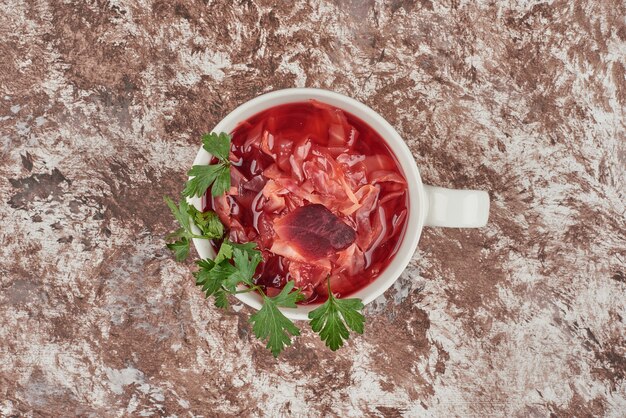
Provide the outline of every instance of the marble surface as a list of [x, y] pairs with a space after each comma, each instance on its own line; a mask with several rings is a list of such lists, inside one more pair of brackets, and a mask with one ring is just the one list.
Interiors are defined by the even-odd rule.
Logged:
[[[391, 417], [408, 416], [622, 416], [626, 410], [626, 118], [626, 7], [623, 1], [480, 2], [442, 1], [197, 1], [6, 1], [0, 2], [0, 368], [0, 416], [294, 416]], [[239, 104], [263, 92], [294, 86], [322, 87], [347, 94], [373, 107], [393, 124], [409, 145], [427, 184], [489, 190], [493, 202], [489, 225], [482, 230], [426, 229], [412, 263], [393, 288], [366, 309], [367, 332], [333, 354], [308, 330], [277, 362], [251, 334], [247, 306], [224, 314], [205, 301], [192, 282], [193, 263], [176, 264], [161, 239], [174, 225], [161, 196], [178, 194], [198, 147], [198, 137]]]

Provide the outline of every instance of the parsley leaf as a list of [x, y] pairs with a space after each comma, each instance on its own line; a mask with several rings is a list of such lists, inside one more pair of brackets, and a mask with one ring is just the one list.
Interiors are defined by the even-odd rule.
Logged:
[[230, 170], [229, 166], [224, 166], [213, 183], [211, 191], [213, 196], [219, 196], [225, 194], [230, 189], [231, 185], [231, 181]]
[[296, 308], [296, 302], [300, 301], [305, 299], [305, 297], [298, 288], [295, 292], [291, 292], [295, 285], [295, 281], [288, 281], [285, 285], [281, 292], [277, 295], [272, 298], [278, 306], [289, 308]]
[[208, 165], [195, 165], [186, 173], [192, 178], [188, 180], [183, 191], [183, 195], [189, 197], [202, 196], [210, 186], [213, 196], [220, 196], [227, 192], [231, 186], [229, 153], [231, 140], [231, 136], [223, 132], [219, 134], [213, 133], [203, 135], [202, 140], [204, 149], [219, 160], [218, 164]]
[[230, 244], [230, 243], [226, 238], [222, 243], [218, 252], [214, 260], [216, 264], [217, 263], [221, 263], [224, 260], [230, 260], [233, 256], [233, 248]]
[[181, 238], [186, 236], [186, 232], [184, 228], [179, 228], [179, 229], [166, 235], [166, 240], [171, 240]]
[[224, 288], [233, 292], [235, 291], [238, 284], [243, 283], [249, 286], [254, 287], [253, 277], [255, 273], [256, 268], [262, 259], [260, 253], [257, 251], [251, 255], [251, 254], [234, 247], [233, 252], [234, 268], [231, 264], [231, 266], [235, 271], [223, 281]]
[[[197, 263], [200, 268], [194, 275], [198, 286], [202, 286], [202, 290], [207, 298], [213, 295], [215, 299], [214, 302], [215, 306], [221, 308], [226, 309], [228, 306], [227, 293], [222, 287], [222, 285], [224, 278], [229, 276], [234, 271], [234, 267], [225, 261], [223, 265], [216, 264], [213, 260], [207, 259], [197, 261]], [[232, 270], [228, 270], [230, 266]]]
[[[218, 187], [212, 187], [212, 196], [218, 196], [224, 194], [230, 187], [230, 170], [229, 166], [223, 163], [219, 163], [214, 165], [195, 165], [186, 173], [193, 178], [188, 180], [183, 191], [184, 196], [192, 197], [196, 196], [201, 197], [211, 185], [218, 183]], [[215, 182], [219, 178], [219, 182]]]
[[242, 244], [237, 243], [230, 241], [228, 241], [228, 243], [231, 247], [236, 248], [242, 251], [247, 252], [250, 257], [252, 257], [256, 254], [260, 255], [256, 242], [253, 241]]
[[209, 273], [215, 265], [214, 260], [206, 259], [202, 259], [195, 262], [201, 269], [194, 273], [193, 274], [196, 279], [196, 285], [204, 285], [209, 278]]
[[216, 292], [221, 286], [221, 281], [213, 275], [211, 273], [215, 266], [215, 263], [211, 260], [207, 259], [203, 259], [196, 262], [200, 269], [193, 274], [196, 279], [196, 283], [198, 286], [202, 286], [202, 290], [207, 298]]
[[257, 248], [257, 244], [253, 241], [242, 244], [236, 243], [229, 240], [225, 239], [222, 244], [214, 261], [218, 263], [225, 259], [231, 259], [233, 256], [233, 250], [236, 248], [247, 253], [248, 253], [249, 257], [253, 257], [256, 254], [260, 254]]
[[224, 233], [224, 227], [216, 213], [212, 211], [200, 212], [193, 205], [189, 207], [188, 212], [196, 226], [200, 229], [203, 236], [210, 239], [223, 237]]
[[223, 309], [227, 309], [229, 305], [226, 292], [225, 291], [221, 289], [214, 293], [214, 305], [219, 308]]
[[188, 214], [189, 206], [188, 202], [184, 198], [179, 201], [178, 207], [168, 196], [164, 196], [164, 200], [170, 209], [175, 218], [178, 222], [183, 230], [190, 231], [189, 216]]
[[256, 268], [262, 259], [260, 254], [258, 251], [250, 255], [250, 253], [247, 253], [238, 248], [234, 248], [233, 253], [233, 259], [238, 270], [242, 281], [247, 284], [253, 285], [252, 279], [255, 273]]
[[214, 280], [219, 280], [220, 286], [232, 293], [236, 292], [236, 285], [240, 282], [237, 269], [227, 260], [225, 260], [220, 263], [215, 265], [211, 273]]
[[341, 347], [349, 337], [348, 327], [357, 333], [363, 334], [365, 317], [359, 312], [364, 306], [361, 300], [353, 298], [349, 299], [339, 299], [334, 296], [330, 288], [330, 277], [328, 280], [328, 287], [329, 295], [327, 301], [322, 305], [309, 313], [310, 324], [313, 331], [319, 333], [320, 337], [330, 349], [334, 351]]
[[[199, 270], [194, 273], [197, 285], [201, 286], [207, 297], [214, 295], [218, 296], [219, 291], [223, 289], [231, 293], [237, 292], [237, 287], [241, 282], [247, 285], [251, 288], [256, 288], [253, 278], [258, 265], [262, 259], [259, 250], [252, 250], [250, 245], [245, 245], [248, 251], [243, 250], [239, 248], [239, 244], [232, 243], [225, 239], [215, 259], [216, 260], [204, 259], [198, 261]], [[230, 264], [232, 260], [235, 264]]]
[[190, 240], [191, 234], [188, 210], [189, 210], [189, 206], [187, 202], [183, 197], [177, 206], [170, 197], [165, 196], [164, 200], [170, 209], [173, 215], [180, 225], [182, 227], [167, 235], [166, 239], [169, 240], [175, 239], [175, 242], [165, 244], [174, 254], [175, 260], [179, 262], [183, 261], [188, 257], [190, 250]]
[[231, 143], [231, 137], [226, 133], [223, 132], [218, 134], [214, 133], [206, 134], [202, 136], [203, 147], [207, 152], [216, 157], [223, 162], [229, 161], [229, 155]]
[[267, 340], [267, 347], [276, 358], [284, 348], [291, 344], [291, 336], [299, 336], [300, 332], [293, 322], [286, 317], [278, 308], [278, 306], [291, 307], [296, 307], [295, 303], [301, 295], [298, 291], [290, 293], [294, 286], [294, 282], [290, 281], [285, 285], [280, 294], [272, 298], [263, 295], [263, 305], [261, 309], [251, 316], [249, 321], [253, 324], [253, 331], [256, 337], [263, 341]]
[[[194, 206], [190, 206], [184, 197], [178, 204], [174, 203], [171, 198], [165, 196], [164, 200], [170, 209], [173, 215], [180, 225], [178, 229], [166, 236], [167, 241], [175, 240], [166, 244], [167, 248], [173, 251], [176, 261], [184, 261], [188, 256], [190, 252], [190, 244], [192, 238], [201, 238], [206, 239], [221, 238], [224, 233], [224, 228], [220, 221], [218, 215], [211, 211], [203, 212], [198, 211]], [[192, 217], [194, 222], [201, 231], [202, 235], [196, 235], [191, 229], [191, 224], [190, 217]]]
[[172, 243], [166, 243], [167, 248], [168, 248], [174, 252], [174, 257], [177, 262], [181, 262], [185, 260], [188, 256], [190, 251], [190, 243], [188, 238], [184, 237]]

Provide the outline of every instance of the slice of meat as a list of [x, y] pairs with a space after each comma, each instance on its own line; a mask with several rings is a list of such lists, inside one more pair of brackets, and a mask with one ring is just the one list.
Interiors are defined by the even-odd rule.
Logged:
[[305, 260], [315, 260], [320, 259], [346, 248], [353, 243], [356, 237], [356, 232], [324, 206], [320, 204], [310, 204], [297, 208], [274, 222], [274, 230], [280, 239], [290, 244], [292, 250]]

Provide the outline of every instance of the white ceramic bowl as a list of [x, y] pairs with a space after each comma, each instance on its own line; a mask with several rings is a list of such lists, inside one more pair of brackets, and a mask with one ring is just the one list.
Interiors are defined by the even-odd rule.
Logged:
[[[480, 227], [486, 224], [489, 211], [489, 198], [487, 192], [470, 190], [453, 190], [423, 185], [418, 169], [410, 150], [397, 132], [383, 117], [367, 106], [349, 97], [326, 90], [305, 88], [295, 88], [271, 92], [257, 97], [243, 104], [234, 110], [215, 126], [212, 132], [232, 132], [239, 123], [264, 110], [279, 105], [315, 99], [347, 111], [364, 121], [384, 138], [396, 157], [408, 183], [409, 211], [405, 235], [398, 251], [388, 266], [375, 281], [350, 296], [361, 299], [365, 305], [377, 298], [395, 282], [408, 264], [416, 249], [423, 226], [468, 227]], [[297, 308], [281, 308], [282, 312], [291, 320], [307, 320], [309, 312], [319, 305], [304, 305]], [[253, 292], [235, 295], [240, 301], [256, 309], [260, 309], [262, 304], [261, 296]], [[194, 244], [201, 258], [213, 258], [215, 254], [209, 242], [201, 239], [193, 239]], [[204, 165], [209, 164], [211, 156], [201, 147], [192, 165]], [[194, 198], [189, 201], [200, 210], [200, 198]]]

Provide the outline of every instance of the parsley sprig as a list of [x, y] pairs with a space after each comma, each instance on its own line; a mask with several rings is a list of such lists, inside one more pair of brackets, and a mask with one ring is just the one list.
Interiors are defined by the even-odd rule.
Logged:
[[[169, 249], [173, 251], [176, 261], [183, 261], [188, 257], [190, 248], [190, 238], [209, 239], [222, 238], [224, 231], [223, 226], [214, 212], [200, 212], [194, 207], [189, 205], [185, 198], [181, 199], [178, 206], [167, 196], [163, 198], [181, 227], [166, 236], [167, 240], [172, 242], [165, 244]], [[192, 229], [190, 219], [193, 219], [193, 223], [200, 229], [201, 234], [195, 234]]]
[[[292, 338], [301, 334], [299, 328], [281, 312], [279, 308], [296, 308], [296, 302], [306, 299], [293, 281], [288, 281], [279, 294], [271, 297], [266, 294], [264, 288], [255, 282], [255, 272], [262, 259], [261, 253], [254, 242], [241, 244], [233, 242], [224, 237], [225, 229], [217, 214], [211, 211], [200, 212], [183, 197], [177, 205], [167, 196], [165, 201], [181, 227], [167, 235], [167, 247], [172, 250], [177, 261], [183, 261], [189, 256], [191, 238], [221, 240], [221, 245], [214, 259], [201, 259], [196, 262], [198, 269], [193, 275], [206, 298], [213, 297], [215, 306], [224, 309], [229, 308], [228, 295], [255, 291], [261, 295], [263, 302], [261, 309], [250, 317], [254, 336], [266, 342], [266, 346], [276, 358], [292, 342]], [[362, 335], [364, 329], [363, 304], [359, 299], [338, 299], [332, 293], [328, 277], [328, 299], [324, 304], [309, 313], [310, 325], [332, 351], [337, 350], [349, 337], [349, 329]], [[220, 196], [230, 189], [230, 166], [229, 157], [231, 137], [224, 133], [213, 133], [202, 136], [204, 149], [218, 159], [218, 164], [203, 166], [193, 166], [188, 175], [193, 176], [186, 184], [182, 194], [187, 197], [202, 196], [211, 187], [212, 196]], [[194, 232], [194, 225], [200, 233]]]
[[343, 341], [349, 339], [349, 334], [348, 327], [359, 334], [364, 333], [364, 324], [365, 318], [360, 312], [364, 306], [361, 300], [356, 298], [344, 299], [338, 299], [332, 293], [330, 283], [330, 278], [328, 278], [328, 299], [324, 304], [309, 313], [310, 325], [314, 332], [319, 333], [320, 337], [330, 349], [334, 351], [343, 346]]
[[230, 167], [229, 154], [230, 150], [231, 138], [228, 134], [222, 132], [221, 134], [212, 133], [203, 135], [202, 140], [204, 149], [219, 160], [216, 164], [208, 165], [195, 165], [189, 170], [187, 174], [192, 177], [186, 184], [182, 195], [189, 197], [199, 197], [203, 195], [210, 186], [211, 190], [213, 196], [219, 196], [227, 192], [231, 188]]
[[[262, 258], [260, 252], [255, 248], [254, 243], [239, 244], [224, 240], [217, 255], [214, 260], [204, 259], [198, 261], [199, 270], [194, 273], [197, 285], [201, 287], [206, 296], [214, 296], [215, 307], [228, 308], [227, 295], [255, 291], [259, 292], [263, 299], [263, 306], [257, 313], [251, 316], [250, 321], [253, 325], [253, 331], [256, 337], [262, 340], [267, 340], [267, 347], [275, 357], [287, 346], [291, 344], [291, 336], [296, 336], [300, 334], [299, 329], [277, 307], [296, 308], [296, 302], [305, 299], [299, 290], [292, 291], [295, 285], [294, 281], [289, 281], [278, 295], [271, 297], [267, 296], [261, 286], [254, 283], [254, 276], [256, 269]], [[241, 284], [246, 285], [242, 290]]]
[[267, 347], [276, 358], [286, 346], [291, 344], [291, 336], [299, 336], [300, 332], [293, 322], [286, 317], [277, 307], [296, 308], [296, 302], [305, 298], [300, 291], [291, 292], [294, 286], [294, 281], [289, 281], [278, 295], [273, 297], [269, 297], [263, 294], [263, 305], [261, 309], [250, 317], [250, 321], [253, 325], [253, 331], [256, 337], [262, 340], [267, 340]]

